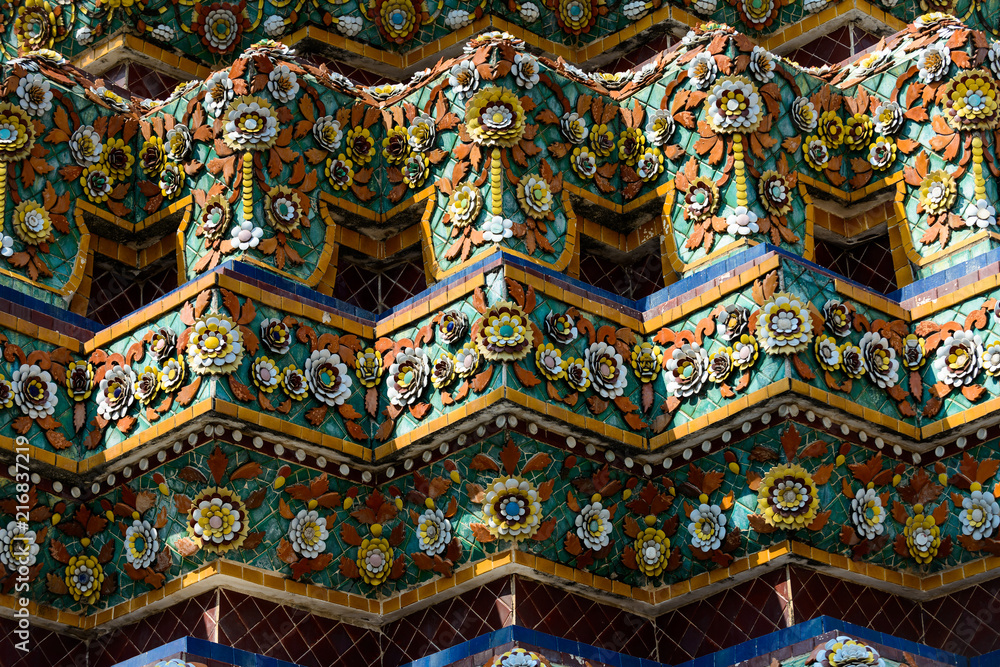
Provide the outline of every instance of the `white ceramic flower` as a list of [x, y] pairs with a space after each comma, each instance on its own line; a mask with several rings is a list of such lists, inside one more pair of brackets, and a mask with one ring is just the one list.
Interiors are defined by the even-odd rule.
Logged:
[[360, 32], [363, 26], [363, 21], [362, 17], [353, 15], [346, 15], [338, 18], [337, 21], [337, 29], [343, 34], [349, 37], [354, 37]]
[[478, 90], [480, 79], [479, 71], [471, 60], [467, 60], [454, 64], [450, 70], [448, 77], [448, 84], [454, 93], [458, 95], [460, 99], [468, 99]]
[[983, 229], [996, 225], [996, 209], [987, 199], [978, 199], [973, 202], [970, 202], [964, 213], [964, 219], [967, 226]]
[[99, 385], [99, 390], [97, 396], [97, 412], [103, 418], [109, 421], [114, 421], [126, 416], [129, 409], [134, 404], [134, 388], [137, 376], [130, 366], [114, 365], [104, 376]]
[[238, 367], [243, 355], [242, 333], [240, 327], [232, 320], [219, 314], [207, 314], [202, 318], [196, 321], [187, 346], [187, 357], [192, 370], [197, 374], [230, 373]]
[[719, 549], [726, 534], [726, 527], [727, 519], [719, 505], [702, 503], [699, 507], [691, 512], [688, 530], [692, 537], [691, 543], [692, 547], [707, 552]]
[[231, 231], [231, 242], [234, 248], [244, 251], [257, 247], [263, 235], [263, 230], [250, 221], [243, 221]]
[[426, 352], [421, 348], [405, 348], [397, 354], [389, 368], [387, 383], [387, 397], [392, 404], [401, 408], [416, 403], [426, 388], [430, 378], [430, 360]]
[[277, 15], [270, 15], [264, 22], [263, 27], [265, 34], [271, 37], [277, 37], [283, 34], [285, 27], [285, 21], [284, 17]]
[[687, 343], [674, 348], [665, 364], [667, 379], [666, 388], [667, 392], [681, 399], [690, 397], [700, 392], [709, 375], [709, 357], [706, 350], [697, 343]]
[[937, 348], [936, 357], [932, 364], [936, 379], [948, 385], [956, 388], [972, 384], [976, 379], [982, 367], [983, 346], [981, 336], [971, 331], [958, 330], [950, 336]]
[[950, 50], [944, 43], [932, 43], [920, 51], [917, 59], [918, 75], [919, 80], [925, 84], [938, 81], [947, 76], [951, 63]]
[[861, 350], [862, 362], [869, 378], [880, 387], [888, 389], [896, 385], [898, 381], [898, 371], [899, 363], [897, 359], [895, 350], [890, 344], [888, 340], [876, 332], [867, 332], [862, 338], [858, 345]]
[[537, 5], [531, 2], [522, 3], [519, 8], [519, 14], [521, 19], [526, 23], [532, 23], [538, 19], [540, 15]]
[[687, 72], [694, 86], [699, 89], [704, 90], [714, 82], [718, 72], [718, 67], [713, 55], [707, 51], [702, 51], [695, 56], [690, 62]]
[[608, 545], [613, 527], [609, 510], [604, 507], [600, 501], [596, 500], [581, 508], [575, 519], [576, 532], [585, 547], [594, 551], [599, 551]]
[[886, 508], [883, 507], [881, 499], [874, 489], [859, 489], [851, 502], [851, 521], [860, 536], [865, 539], [873, 539], [884, 532], [884, 523], [887, 515]]
[[292, 520], [289, 527], [288, 540], [295, 552], [299, 554], [304, 558], [315, 558], [326, 550], [326, 541], [329, 536], [326, 517], [320, 517], [316, 510], [301, 509]]
[[735, 208], [731, 214], [726, 217], [727, 231], [731, 236], [747, 236], [759, 232], [758, 217], [755, 213], [744, 206], [740, 206]]
[[49, 371], [44, 371], [37, 365], [22, 364], [19, 368], [12, 373], [11, 384], [14, 400], [23, 413], [32, 419], [40, 419], [52, 415], [58, 402], [57, 387]]
[[587, 138], [589, 134], [589, 129], [584, 119], [574, 112], [567, 112], [560, 119], [560, 132], [564, 140], [576, 145], [582, 144]]
[[342, 362], [340, 356], [325, 349], [314, 350], [305, 362], [304, 371], [309, 389], [317, 399], [331, 407], [342, 405], [350, 396], [351, 392], [352, 380], [346, 364]]
[[204, 99], [206, 108], [211, 117], [217, 117], [221, 115], [225, 109], [234, 98], [233, 84], [226, 70], [213, 73], [206, 82], [206, 91]]
[[100, 163], [104, 147], [100, 137], [92, 126], [87, 125], [79, 128], [71, 136], [69, 144], [72, 157], [77, 164], [84, 167]]
[[452, 539], [452, 527], [451, 523], [440, 509], [427, 509], [419, 517], [417, 523], [417, 534], [419, 547], [427, 556], [434, 556], [444, 553]]
[[819, 115], [809, 98], [799, 96], [793, 102], [791, 108], [791, 118], [793, 123], [800, 132], [807, 133], [811, 132], [818, 127]]
[[755, 79], [763, 84], [767, 83], [774, 78], [777, 65], [775, 56], [765, 49], [755, 45], [751, 53], [751, 58], [749, 68]]
[[589, 346], [585, 351], [585, 364], [590, 373], [593, 388], [605, 399], [612, 400], [623, 395], [627, 384], [628, 377], [622, 356], [615, 347], [605, 342], [599, 341]]
[[883, 102], [877, 108], [873, 116], [874, 128], [877, 134], [889, 136], [899, 131], [904, 121], [904, 111], [897, 102]]
[[511, 68], [511, 74], [513, 74], [518, 85], [528, 90], [532, 89], [539, 81], [539, 67], [537, 59], [532, 55], [525, 53], [516, 53], [514, 57], [514, 62]]
[[647, 140], [651, 145], [660, 147], [666, 144], [674, 134], [676, 125], [673, 116], [668, 109], [659, 109], [650, 114], [645, 128], [645, 132]]
[[482, 231], [484, 240], [491, 242], [498, 243], [513, 236], [512, 228], [514, 223], [511, 220], [499, 215], [494, 215], [486, 223]]
[[20, 566], [31, 567], [35, 565], [39, 551], [39, 546], [36, 542], [36, 533], [28, 528], [28, 524], [24, 522], [10, 521], [5, 528], [0, 529], [0, 562], [10, 572], [16, 571]]
[[279, 65], [269, 72], [267, 86], [268, 90], [276, 101], [287, 103], [294, 100], [300, 88], [296, 73], [290, 70], [288, 66], [284, 65]]
[[474, 16], [466, 10], [454, 9], [449, 11], [445, 18], [445, 22], [448, 28], [454, 31], [471, 24]]
[[18, 99], [19, 106], [27, 113], [34, 116], [41, 116], [49, 112], [52, 107], [51, 101], [53, 96], [49, 82], [42, 74], [30, 73], [19, 79], [15, 93]]
[[138, 571], [149, 566], [157, 559], [160, 545], [157, 529], [151, 525], [148, 521], [135, 519], [126, 530], [124, 548], [126, 559], [129, 564]]
[[229, 105], [225, 126], [225, 141], [231, 147], [238, 150], [259, 150], [270, 147], [277, 138], [277, 116], [270, 104], [260, 97], [242, 97], [233, 100]]
[[777, 293], [766, 303], [762, 309], [758, 324], [758, 335], [762, 347], [770, 354], [791, 354], [800, 352], [806, 348], [812, 339], [812, 324], [810, 312], [797, 298], [790, 294]]

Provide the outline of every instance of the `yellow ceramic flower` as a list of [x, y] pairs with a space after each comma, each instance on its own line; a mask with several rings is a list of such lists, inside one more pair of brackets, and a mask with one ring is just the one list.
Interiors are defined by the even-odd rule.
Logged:
[[957, 192], [957, 188], [954, 178], [947, 172], [943, 170], [936, 170], [928, 174], [921, 183], [918, 196], [920, 203], [928, 214], [933, 215], [947, 212], [955, 202]]
[[100, 163], [111, 178], [118, 180], [124, 180], [130, 177], [135, 159], [132, 153], [132, 148], [119, 138], [107, 139]]
[[201, 541], [204, 550], [214, 553], [224, 553], [242, 545], [248, 532], [248, 519], [244, 505], [238, 494], [231, 490], [225, 488], [207, 487], [192, 500], [192, 506], [188, 521], [189, 532], [197, 539]]
[[73, 400], [77, 402], [85, 400], [91, 396], [94, 386], [94, 380], [95, 376], [92, 364], [86, 361], [71, 361], [67, 367], [66, 374], [66, 382], [67, 392]]
[[508, 89], [501, 87], [487, 87], [480, 90], [471, 98], [467, 105], [465, 119], [468, 133], [475, 143], [488, 146], [511, 147], [522, 138], [525, 126], [525, 115], [518, 96]]
[[88, 555], [72, 556], [65, 569], [65, 582], [70, 593], [76, 601], [86, 604], [92, 604], [98, 601], [105, 576], [101, 565], [96, 557]]
[[540, 373], [549, 380], [555, 381], [565, 377], [565, 364], [562, 358], [562, 352], [551, 343], [547, 343], [538, 347], [535, 354], [536, 365]]
[[217, 314], [209, 314], [196, 321], [189, 339], [187, 350], [188, 361], [195, 374], [223, 374], [232, 372], [239, 366], [243, 353], [242, 332], [238, 325], [230, 318]]
[[356, 365], [355, 372], [361, 384], [367, 388], [371, 388], [376, 387], [379, 383], [384, 370], [382, 362], [382, 356], [380, 352], [372, 348], [367, 348], [356, 355]]
[[937, 554], [941, 544], [940, 527], [936, 525], [935, 518], [931, 514], [924, 515], [922, 504], [916, 504], [914, 508], [915, 515], [907, 518], [904, 533], [907, 547], [910, 554], [918, 563], [923, 564], [930, 563]]
[[819, 136], [829, 148], [834, 149], [838, 148], [843, 142], [845, 138], [845, 128], [843, 122], [837, 114], [833, 111], [827, 111], [822, 113], [820, 118], [817, 132]]
[[636, 563], [640, 571], [648, 577], [656, 577], [663, 573], [669, 562], [671, 551], [671, 545], [670, 540], [662, 530], [648, 526], [636, 536], [633, 547], [636, 554]]
[[7, 102], [0, 102], [0, 162], [15, 162], [27, 157], [33, 145], [35, 137], [33, 123], [26, 113], [19, 107]]
[[52, 223], [49, 214], [41, 204], [33, 201], [23, 201], [13, 210], [12, 222], [15, 232], [19, 239], [27, 245], [36, 246], [46, 242], [52, 234]]
[[406, 127], [398, 126], [392, 128], [388, 131], [387, 135], [382, 141], [382, 156], [391, 164], [400, 164], [410, 155], [409, 133]]
[[381, 537], [381, 526], [375, 523], [372, 527], [373, 539], [364, 539], [358, 550], [357, 565], [363, 580], [369, 585], [378, 586], [385, 582], [391, 571], [394, 560], [394, 550], [386, 539]]
[[810, 310], [792, 294], [776, 293], [762, 308], [758, 326], [758, 336], [762, 347], [770, 354], [791, 354], [803, 351], [812, 339], [812, 324]]
[[634, 346], [631, 355], [631, 364], [635, 374], [639, 381], [644, 384], [651, 382], [659, 376], [662, 367], [663, 359], [663, 353], [660, 347], [647, 342], [643, 342]]
[[360, 127], [350, 128], [347, 134], [347, 138], [345, 144], [346, 156], [355, 164], [364, 165], [371, 161], [375, 154], [375, 144], [373, 139], [369, 130]]
[[491, 534], [499, 538], [517, 541], [522, 541], [534, 535], [541, 523], [541, 507], [535, 487], [527, 480], [517, 476], [503, 476], [490, 483], [483, 503], [484, 515], [487, 527]]
[[961, 72], [945, 86], [943, 92], [947, 113], [946, 118], [952, 127], [959, 130], [978, 129], [992, 129], [998, 126], [997, 82], [987, 69], [976, 69]]
[[812, 478], [799, 464], [779, 464], [770, 469], [760, 485], [758, 495], [758, 507], [768, 524], [777, 528], [795, 530], [807, 527], [816, 517], [819, 505], [818, 493]]
[[525, 358], [530, 351], [533, 335], [530, 322], [521, 308], [514, 303], [504, 301], [496, 304], [485, 313], [479, 327], [475, 341], [483, 357], [489, 360], [516, 361]]

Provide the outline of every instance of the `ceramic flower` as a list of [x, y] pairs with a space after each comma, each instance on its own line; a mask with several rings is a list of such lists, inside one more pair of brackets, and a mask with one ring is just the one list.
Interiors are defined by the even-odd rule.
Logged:
[[75, 130], [69, 141], [70, 151], [73, 158], [77, 165], [85, 167], [99, 163], [101, 159], [104, 147], [99, 136], [92, 126], [86, 125]]
[[10, 521], [5, 528], [0, 528], [0, 563], [10, 572], [16, 572], [19, 567], [31, 567], [35, 565], [40, 548], [36, 542], [37, 536], [35, 531], [28, 529], [27, 522]]
[[421, 348], [409, 348], [404, 348], [397, 354], [390, 367], [387, 382], [387, 397], [392, 404], [398, 407], [404, 407], [415, 404], [422, 395], [430, 379], [430, 361], [426, 352]]
[[713, 55], [707, 51], [701, 51], [690, 61], [687, 72], [693, 86], [701, 90], [704, 90], [713, 84], [718, 74], [718, 67]]
[[32, 419], [42, 419], [53, 414], [58, 402], [57, 387], [49, 371], [44, 371], [37, 365], [22, 364], [19, 368], [12, 373], [11, 385], [14, 401], [23, 413]]
[[672, 395], [682, 399], [696, 395], [700, 392], [704, 383], [708, 378], [708, 355], [704, 348], [696, 343], [686, 343], [673, 349], [670, 357], [666, 359], [664, 366], [667, 376], [666, 391]]
[[462, 184], [453, 190], [449, 198], [447, 209], [450, 223], [460, 228], [469, 226], [475, 222], [482, 210], [483, 200], [480, 190], [467, 184]]
[[869, 164], [877, 171], [883, 171], [889, 168], [895, 160], [897, 153], [897, 148], [895, 143], [890, 137], [878, 137], [869, 145], [868, 158]]
[[441, 314], [437, 326], [437, 333], [441, 337], [442, 341], [448, 344], [453, 344], [459, 341], [465, 334], [468, 329], [469, 323], [467, 315], [457, 310], [449, 310]]
[[726, 217], [727, 233], [733, 236], [747, 236], [759, 232], [758, 217], [755, 213], [744, 206], [738, 206]]
[[590, 147], [598, 157], [606, 158], [610, 156], [615, 147], [615, 134], [605, 123], [592, 128], [589, 137], [589, 141]]
[[539, 82], [539, 66], [535, 57], [525, 53], [515, 53], [514, 60], [511, 69], [511, 73], [520, 87], [530, 90], [535, 85]]
[[50, 111], [52, 106], [51, 101], [53, 97], [49, 81], [41, 74], [35, 73], [29, 73], [19, 79], [15, 91], [18, 100], [18, 104], [24, 111], [33, 116], [42, 116]]
[[592, 375], [589, 368], [586, 364], [584, 359], [570, 357], [564, 359], [565, 375], [565, 379], [568, 385], [577, 392], [581, 392], [586, 390], [592, 385]]
[[281, 371], [281, 385], [287, 395], [295, 401], [302, 401], [308, 394], [308, 383], [302, 371], [292, 364], [290, 364]]
[[609, 510], [604, 507], [600, 501], [599, 496], [590, 503], [581, 508], [575, 519], [576, 534], [586, 548], [595, 551], [599, 551], [609, 545], [610, 537], [613, 527]]
[[858, 345], [861, 350], [862, 362], [870, 380], [882, 388], [887, 389], [896, 385], [898, 381], [898, 371], [899, 363], [896, 357], [896, 352], [891, 346], [888, 340], [876, 332], [867, 332], [862, 338]]
[[564, 140], [572, 144], [579, 145], [584, 143], [588, 137], [589, 133], [589, 129], [586, 124], [585, 120], [576, 113], [566, 112], [560, 119], [560, 132]]
[[456, 377], [455, 370], [455, 360], [453, 355], [446, 350], [442, 350], [431, 366], [431, 384], [438, 389], [442, 389], [448, 386]]
[[29, 200], [24, 200], [13, 209], [11, 222], [16, 235], [25, 245], [37, 246], [49, 241], [52, 234], [52, 222], [48, 212], [40, 203]]
[[905, 119], [904, 114], [904, 110], [895, 102], [883, 102], [877, 108], [873, 117], [874, 129], [878, 134], [887, 136], [896, 134], [901, 128]]
[[553, 196], [549, 184], [542, 177], [535, 175], [528, 175], [523, 177], [517, 187], [517, 198], [522, 210], [528, 217], [537, 218], [546, 218], [552, 210]]
[[124, 545], [126, 560], [134, 569], [139, 570], [151, 566], [158, 556], [160, 544], [158, 537], [158, 530], [147, 521], [135, 519], [126, 530]]
[[656, 180], [664, 170], [664, 160], [663, 155], [659, 148], [655, 147], [650, 147], [645, 149], [636, 161], [635, 168], [636, 173], [643, 182], [650, 182]]
[[953, 178], [947, 171], [938, 170], [929, 173], [921, 183], [918, 194], [920, 203], [928, 214], [938, 214], [947, 212], [955, 202], [957, 191], [957, 187]]
[[221, 116], [234, 97], [234, 93], [232, 80], [228, 77], [228, 70], [224, 70], [213, 73], [205, 83], [206, 89], [204, 100], [205, 106], [209, 116], [214, 117]]
[[478, 70], [472, 61], [467, 60], [454, 64], [448, 74], [448, 84], [453, 92], [461, 99], [467, 99], [473, 96], [479, 87], [480, 77]]
[[805, 350], [812, 338], [812, 324], [810, 312], [793, 294], [777, 293], [762, 308], [758, 323], [758, 335], [762, 347], [770, 354], [793, 354]]
[[541, 507], [536, 490], [530, 481], [517, 476], [502, 476], [490, 483], [483, 503], [484, 519], [489, 532], [498, 538], [516, 541], [522, 541], [532, 536], [539, 529], [541, 516]]
[[624, 162], [630, 166], [635, 166], [645, 150], [646, 140], [642, 131], [637, 128], [625, 128], [621, 133], [618, 142], [618, 147], [619, 151], [618, 156], [620, 162]]
[[355, 362], [355, 373], [362, 385], [367, 388], [371, 388], [375, 387], [379, 384], [384, 368], [382, 364], [382, 355], [378, 350], [371, 348], [367, 348], [357, 354]]
[[227, 108], [224, 136], [226, 144], [235, 150], [262, 150], [271, 147], [278, 137], [277, 115], [270, 103], [260, 97], [244, 96], [233, 99]]
[[220, 554], [239, 547], [244, 543], [248, 530], [246, 510], [240, 497], [236, 492], [225, 488], [208, 487], [195, 496], [192, 502], [192, 507], [188, 520], [188, 528], [193, 537], [199, 540], [206, 551]]
[[354, 163], [342, 153], [335, 158], [333, 157], [328, 158], [325, 165], [324, 172], [331, 185], [337, 190], [345, 190], [353, 184], [354, 180]]
[[826, 371], [832, 372], [840, 368], [842, 360], [841, 350], [833, 336], [821, 335], [816, 338], [815, 345], [815, 356], [821, 368]]
[[184, 362], [182, 357], [168, 359], [164, 364], [159, 376], [159, 389], [165, 393], [171, 393], [180, 389], [186, 375]]
[[74, 600], [88, 605], [96, 603], [100, 596], [100, 592], [105, 578], [105, 574], [101, 565], [95, 556], [86, 555], [72, 556], [64, 571], [64, 580], [67, 587]]
[[872, 52], [855, 63], [858, 70], [854, 73], [856, 77], [863, 77], [868, 76], [892, 61], [892, 54], [886, 50], [880, 50]]
[[593, 388], [605, 399], [612, 400], [624, 394], [628, 377], [625, 371], [623, 358], [614, 346], [602, 341], [598, 341], [589, 346], [585, 351], [585, 363], [589, 370]]
[[556, 22], [560, 29], [571, 35], [579, 35], [588, 33], [597, 21], [600, 6], [598, 0], [557, 0], [555, 5]]
[[297, 80], [297, 76], [295, 72], [291, 71], [287, 65], [278, 65], [272, 69], [268, 75], [267, 88], [271, 95], [277, 102], [288, 103], [294, 100], [298, 93], [300, 86]]
[[812, 652], [806, 662], [807, 665], [817, 665], [821, 667], [862, 667], [886, 667], [884, 660], [880, 657], [878, 652], [872, 647], [845, 636], [838, 636], [816, 647]]
[[940, 527], [936, 523], [933, 515], [923, 515], [923, 505], [917, 504], [914, 508], [915, 516], [908, 517], [903, 531], [907, 548], [911, 557], [920, 564], [930, 563], [937, 554], [941, 543]]
[[749, 310], [743, 306], [731, 304], [726, 306], [719, 314], [716, 321], [719, 335], [724, 341], [729, 342], [738, 339], [744, 334], [748, 332]]
[[768, 525], [781, 529], [796, 530], [807, 527], [817, 516], [819, 504], [818, 492], [811, 476], [798, 464], [779, 464], [770, 469], [760, 485], [758, 495], [758, 507]]
[[315, 558], [326, 551], [326, 541], [330, 535], [327, 529], [327, 518], [319, 516], [317, 510], [301, 509], [290, 523], [287, 538], [294, 551], [304, 558]]
[[211, 52], [222, 54], [230, 52], [238, 46], [244, 32], [251, 27], [243, 5], [216, 2], [209, 5], [198, 5], [195, 14], [195, 19], [191, 29], [201, 37], [202, 42]]
[[544, 322], [545, 333], [556, 343], [562, 345], [568, 345], [575, 341], [578, 336], [578, 332], [574, 318], [567, 313], [558, 313], [554, 311], [546, 315]]
[[653, 146], [662, 147], [669, 141], [675, 132], [676, 124], [672, 114], [666, 109], [658, 109], [649, 115], [645, 129], [645, 135], [648, 142]]
[[455, 371], [457, 376], [461, 379], [467, 379], [473, 376], [478, 370], [480, 362], [480, 353], [478, 348], [474, 342], [466, 342], [455, 354]]
[[873, 135], [874, 127], [870, 117], [866, 114], [858, 113], [849, 117], [844, 127], [844, 132], [843, 141], [850, 148], [854, 150], [860, 150], [868, 146], [871, 141]]
[[866, 372], [861, 348], [856, 345], [848, 342], [841, 345], [840, 351], [841, 357], [841, 363], [840, 368], [847, 376], [853, 379], [857, 379], [863, 376]]
[[325, 349], [319, 349], [312, 352], [310, 357], [306, 359], [304, 366], [304, 373], [310, 391], [316, 399], [332, 407], [341, 405], [350, 397], [352, 382], [346, 364], [342, 362], [340, 356]]
[[738, 370], [743, 371], [749, 369], [756, 361], [759, 355], [759, 344], [754, 336], [747, 334], [743, 334], [738, 339], [733, 341], [730, 355], [734, 366]]
[[97, 396], [97, 411], [100, 416], [109, 421], [114, 421], [126, 416], [135, 399], [135, 387], [137, 376], [130, 366], [121, 366], [116, 364], [105, 374], [99, 385], [99, 390]]
[[95, 374], [92, 364], [86, 361], [74, 361], [69, 362], [66, 371], [66, 384], [67, 392], [73, 401], [78, 402], [85, 400], [91, 396], [94, 386]]
[[648, 577], [657, 577], [665, 571], [669, 562], [671, 551], [671, 541], [662, 530], [648, 526], [639, 533], [634, 541], [633, 546], [636, 556], [636, 563], [640, 572]]
[[583, 179], [592, 179], [597, 172], [598, 163], [597, 156], [585, 146], [581, 146], [573, 149], [571, 157], [571, 167], [576, 175]]
[[720, 548], [723, 540], [727, 533], [726, 529], [727, 519], [719, 505], [703, 503], [691, 512], [688, 530], [692, 537], [691, 542], [692, 547], [707, 553]]
[[343, 138], [343, 132], [340, 123], [332, 116], [322, 116], [316, 120], [311, 131], [317, 144], [323, 149], [330, 152], [335, 152], [339, 150], [341, 146]]
[[805, 139], [803, 146], [803, 154], [806, 161], [814, 170], [819, 171], [826, 169], [831, 159], [831, 153], [830, 148], [822, 138], [814, 135], [811, 135]]
[[530, 321], [521, 308], [512, 302], [503, 301], [494, 305], [484, 314], [475, 337], [475, 343], [484, 358], [491, 361], [518, 361], [529, 355], [532, 345], [533, 334]]
[[166, 162], [157, 179], [157, 185], [162, 196], [168, 199], [172, 199], [180, 193], [185, 181], [185, 174], [181, 167], [175, 162]]
[[288, 234], [293, 232], [301, 226], [308, 226], [308, 220], [300, 193], [293, 189], [282, 185], [278, 185], [266, 190], [264, 197], [264, 205], [265, 217], [272, 228], [277, 232]]
[[996, 209], [987, 199], [978, 199], [969, 203], [964, 212], [963, 217], [965, 224], [969, 227], [981, 229], [985, 229], [996, 225]]
[[225, 374], [236, 370], [242, 359], [244, 349], [241, 329], [234, 321], [223, 315], [209, 313], [196, 321], [189, 339], [186, 352], [192, 371], [197, 374]]
[[488, 146], [511, 147], [521, 139], [525, 126], [525, 114], [518, 96], [510, 90], [500, 87], [489, 87], [483, 89], [474, 95], [467, 104], [465, 117], [467, 132], [475, 143]]
[[417, 115], [411, 122], [408, 132], [408, 141], [411, 149], [418, 152], [427, 152], [433, 148], [436, 136], [436, 127], [434, 119], [427, 115]]
[[154, 399], [158, 392], [160, 384], [160, 372], [157, 368], [147, 365], [137, 376], [133, 386], [133, 392], [135, 399], [139, 401], [142, 405], [149, 405]]
[[733, 372], [732, 348], [726, 347], [715, 352], [709, 357], [708, 372], [708, 380], [714, 383], [718, 384], [726, 381]]
[[264, 356], [255, 359], [252, 364], [250, 373], [252, 382], [257, 389], [265, 393], [271, 394], [281, 383], [281, 372], [275, 362], [269, 358]]
[[991, 73], [986, 68], [961, 71], [944, 86], [943, 92], [946, 111], [945, 118], [955, 130], [993, 129], [997, 127], [998, 119], [997, 84]]
[[717, 211], [719, 203], [719, 193], [717, 185], [713, 180], [703, 177], [697, 177], [692, 180], [684, 197], [685, 211], [685, 217], [690, 220], [695, 221], [705, 220]]
[[267, 318], [262, 321], [259, 328], [260, 336], [260, 340], [267, 349], [272, 353], [276, 355], [281, 355], [286, 353], [290, 348], [291, 342], [291, 333], [288, 326], [281, 321], [275, 318]]
[[944, 43], [932, 43], [920, 51], [917, 58], [918, 78], [922, 83], [927, 84], [940, 80], [947, 76], [951, 63], [950, 50]]
[[643, 342], [634, 346], [631, 355], [631, 364], [634, 372], [640, 383], [645, 384], [653, 381], [659, 376], [663, 361], [663, 352], [660, 347], [647, 342]]
[[766, 211], [771, 214], [780, 217], [786, 215], [792, 208], [791, 200], [792, 190], [787, 178], [774, 170], [766, 170], [760, 177], [758, 184], [759, 201]]
[[717, 82], [706, 99], [706, 117], [709, 124], [717, 133], [749, 133], [755, 131], [759, 125], [762, 115], [761, 101], [755, 86], [746, 77], [724, 77]]
[[750, 58], [749, 68], [751, 73], [757, 81], [762, 84], [766, 84], [774, 78], [777, 65], [775, 56], [760, 46], [754, 46]]
[[909, 334], [904, 338], [902, 347], [901, 360], [904, 367], [910, 371], [919, 370], [926, 361], [926, 357], [925, 340], [914, 334]]
[[798, 130], [803, 133], [808, 133], [814, 131], [818, 126], [819, 116], [813, 104], [808, 98], [799, 96], [793, 100], [790, 111], [790, 115], [793, 123]]
[[483, 237], [486, 242], [498, 243], [513, 236], [513, 221], [500, 215], [495, 215], [490, 217], [484, 225], [482, 231]]
[[151, 333], [149, 343], [149, 350], [152, 356], [161, 364], [176, 352], [177, 335], [174, 330], [164, 327], [160, 327]]
[[959, 514], [963, 534], [970, 536], [974, 540], [983, 540], [991, 537], [1000, 525], [1000, 507], [992, 493], [982, 491], [980, 483], [976, 482], [971, 486], [971, 495], [962, 500], [962, 507]]
[[176, 162], [181, 162], [188, 158], [192, 145], [192, 139], [190, 131], [186, 125], [178, 124], [166, 132], [165, 143], [166, 157]]
[[564, 363], [562, 357], [562, 352], [551, 343], [547, 343], [536, 347], [535, 358], [536, 366], [539, 372], [548, 380], [555, 381], [565, 377], [565, 372]]
[[831, 149], [835, 149], [841, 146], [844, 141], [846, 132], [844, 124], [841, 118], [833, 111], [826, 111], [821, 114], [818, 123], [817, 132], [820, 139]]
[[984, 348], [983, 357], [983, 367], [987, 374], [994, 377], [1000, 375], [1000, 341], [994, 341]]
[[865, 539], [873, 539], [884, 532], [884, 523], [888, 513], [882, 503], [881, 497], [872, 488], [858, 490], [855, 496], [851, 501], [851, 521], [859, 536]]
[[389, 164], [400, 164], [410, 155], [411, 149], [409, 143], [409, 137], [408, 128], [401, 126], [396, 126], [389, 129], [386, 136], [382, 141], [382, 155]]
[[429, 556], [439, 555], [445, 552], [452, 539], [452, 526], [450, 520], [446, 518], [442, 510], [428, 508], [420, 515], [417, 522], [417, 533], [418, 545], [421, 551]]
[[983, 346], [980, 335], [973, 332], [960, 330], [955, 332], [950, 336], [937, 348], [936, 357], [932, 364], [935, 377], [939, 381], [956, 388], [969, 385], [974, 383], [982, 367]]
[[14, 394], [12, 386], [10, 382], [6, 380], [2, 374], [0, 374], [0, 408], [11, 409], [14, 404]]

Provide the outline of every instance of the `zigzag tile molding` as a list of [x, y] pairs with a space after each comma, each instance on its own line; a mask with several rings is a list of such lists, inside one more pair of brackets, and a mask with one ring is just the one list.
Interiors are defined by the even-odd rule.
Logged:
[[[876, 665], [989, 664], [989, 643], [929, 630], [968, 594], [993, 586], [1000, 559], [1000, 238], [996, 223], [1000, 44], [994, 41], [996, 1], [780, 4], [771, 0], [678, 4], [568, 1], [447, 5], [394, 0], [324, 4], [25, 1], [0, 6], [4, 53], [0, 113], [0, 446], [0, 617], [13, 619], [23, 597], [52, 664], [81, 651], [88, 665], [313, 665], [324, 659], [281, 643], [237, 649], [219, 636], [229, 595], [245, 595], [258, 608], [375, 634], [373, 666], [547, 667], [586, 660], [599, 665], [734, 664], [832, 665], [849, 653]], [[518, 606], [552, 595], [654, 626], [722, 595], [741, 595], [754, 608], [758, 584], [784, 593], [772, 629], [736, 633], [666, 656], [669, 632], [651, 629], [651, 645], [624, 651], [518, 624]], [[428, 289], [378, 315], [334, 298], [341, 246], [381, 263], [419, 247]], [[174, 253], [181, 287], [106, 327], [85, 318], [98, 255], [143, 268]], [[921, 632], [861, 628], [802, 603], [796, 621], [793, 589], [812, 575], [919, 610]], [[627, 256], [658, 250], [664, 288], [638, 300], [579, 281], [584, 244]], [[394, 626], [483, 592], [514, 619], [417, 650]], [[842, 25], [862, 15], [886, 34], [876, 46], [838, 65], [806, 70], [767, 49], [792, 50], [827, 21]], [[888, 239], [895, 290], [880, 294], [817, 264], [817, 245], [833, 238], [856, 244], [877, 235]], [[164, 101], [126, 99], [86, 71], [139, 54], [193, 77]], [[694, 28], [635, 71], [590, 74], [571, 62], [598, 64], [681, 24]], [[391, 76], [415, 72], [408, 82], [361, 87], [321, 62], [317, 53]], [[166, 630], [166, 616], [186, 605], [218, 626], [203, 638]], [[164, 641], [112, 650], [97, 640], [126, 635], [146, 619]]]

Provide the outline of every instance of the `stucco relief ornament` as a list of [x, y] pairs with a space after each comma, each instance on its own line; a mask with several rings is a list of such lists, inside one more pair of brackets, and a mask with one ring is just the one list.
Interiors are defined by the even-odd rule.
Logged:
[[838, 636], [814, 648], [806, 662], [806, 665], [817, 665], [821, 667], [886, 667], [885, 661], [880, 657], [878, 652], [872, 647], [845, 636]]
[[810, 311], [793, 295], [785, 293], [777, 293], [762, 307], [758, 325], [758, 335], [761, 345], [768, 354], [794, 354], [805, 350], [812, 339], [812, 323]]

